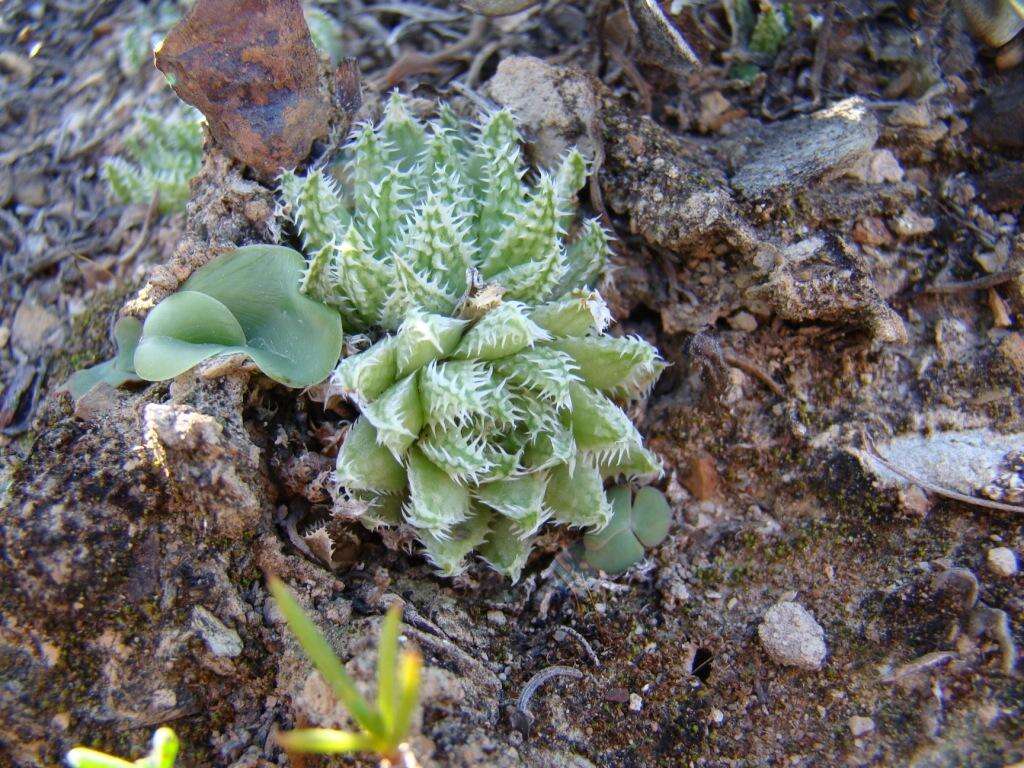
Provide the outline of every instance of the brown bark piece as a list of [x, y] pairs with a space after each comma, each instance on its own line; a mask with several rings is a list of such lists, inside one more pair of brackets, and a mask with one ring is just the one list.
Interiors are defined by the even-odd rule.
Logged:
[[173, 28], [156, 54], [156, 66], [170, 78], [177, 95], [204, 113], [216, 142], [235, 158], [268, 176], [296, 166], [309, 154], [313, 141], [327, 134], [331, 107], [329, 96], [320, 76], [320, 60], [312, 43], [299, 0], [199, 0], [187, 16]]

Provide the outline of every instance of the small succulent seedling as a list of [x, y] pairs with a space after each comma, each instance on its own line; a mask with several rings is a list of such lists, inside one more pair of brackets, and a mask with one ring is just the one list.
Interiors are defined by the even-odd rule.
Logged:
[[66, 754], [66, 761], [73, 768], [173, 768], [179, 749], [179, 740], [173, 730], [167, 727], [161, 727], [154, 733], [150, 754], [133, 762], [84, 747], [76, 747]]
[[139, 4], [137, 21], [123, 29], [119, 42], [118, 53], [120, 70], [126, 75], [134, 75], [146, 65], [152, 66], [153, 51], [166, 33], [180, 18], [181, 9], [175, 0], [162, 0], [153, 5]]
[[338, 64], [344, 56], [344, 49], [342, 43], [342, 32], [340, 24], [335, 17], [316, 5], [305, 5], [303, 10], [305, 18], [314, 46], [329, 57], [332, 64]]
[[158, 207], [161, 214], [182, 211], [189, 197], [189, 181], [200, 171], [203, 148], [202, 115], [191, 107], [179, 107], [170, 115], [140, 114], [136, 125], [125, 142], [127, 158], [119, 157], [110, 158], [103, 164], [103, 174], [114, 197], [125, 203], [150, 203], [155, 194], [159, 196]]
[[[724, 6], [732, 33], [732, 48], [746, 52], [757, 61], [764, 63], [775, 57], [794, 26], [789, 4], [778, 5], [769, 0], [759, 0], [757, 13], [749, 0], [726, 0]], [[752, 81], [760, 71], [756, 62], [740, 60], [734, 63], [730, 70], [731, 77], [747, 82]]]
[[373, 753], [392, 763], [400, 763], [408, 750], [406, 743], [414, 711], [418, 701], [422, 660], [417, 652], [408, 650], [398, 653], [401, 609], [397, 604], [390, 608], [382, 625], [377, 658], [377, 701], [372, 705], [363, 697], [326, 640], [299, 605], [286, 586], [278, 578], [270, 577], [268, 586], [291, 630], [316, 668], [361, 729], [358, 733], [322, 728], [300, 729], [277, 734], [279, 745], [290, 752], [328, 754]]
[[142, 323], [134, 317], [125, 317], [118, 320], [114, 328], [114, 338], [118, 353], [114, 358], [91, 367], [74, 373], [62, 387], [70, 392], [75, 401], [97, 384], [102, 382], [116, 388], [125, 383], [141, 381], [134, 369], [134, 354], [142, 332]]
[[549, 518], [568, 526], [601, 529], [613, 514], [602, 488], [605, 477], [657, 475], [661, 466], [619, 404], [645, 394], [665, 366], [655, 349], [640, 337], [616, 338], [603, 334], [611, 316], [594, 286], [606, 262], [608, 238], [596, 221], [575, 222], [574, 206], [587, 174], [581, 154], [571, 151], [554, 173], [541, 172], [532, 186], [525, 184], [518, 133], [510, 112], [498, 111], [473, 132], [448, 110], [427, 126], [415, 119], [397, 94], [390, 101], [382, 125], [359, 129], [335, 181], [323, 172], [282, 176], [284, 207], [304, 245], [307, 261], [302, 290], [341, 311], [348, 327], [366, 330], [377, 342], [342, 361], [331, 380], [332, 390], [348, 397], [361, 409], [338, 455], [336, 477], [349, 500], [366, 507], [361, 519], [368, 525], [407, 523], [414, 528], [427, 556], [445, 576], [458, 573], [474, 549], [499, 571], [517, 580], [529, 554], [535, 534]]
[[584, 538], [584, 559], [592, 566], [610, 574], [621, 573], [643, 558], [645, 548], [657, 546], [667, 535], [671, 520], [671, 511], [667, 501], [660, 491], [652, 487], [641, 488], [632, 500], [629, 487], [621, 486], [611, 489], [608, 493], [613, 509], [612, 519], [602, 531], [587, 534]]
[[65, 385], [76, 399], [101, 380], [115, 386], [130, 380], [158, 381], [172, 378], [210, 358], [238, 354], [247, 355], [266, 376], [290, 387], [307, 387], [326, 379], [341, 354], [342, 328], [339, 313], [299, 292], [298, 283], [304, 267], [302, 257], [290, 248], [262, 245], [241, 247], [224, 254], [197, 270], [178, 290], [151, 310], [143, 324], [131, 317], [121, 320], [115, 330], [119, 350], [116, 358], [73, 375]]

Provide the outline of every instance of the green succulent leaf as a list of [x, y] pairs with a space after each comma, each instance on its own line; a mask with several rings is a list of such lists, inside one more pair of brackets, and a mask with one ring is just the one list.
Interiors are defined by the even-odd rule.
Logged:
[[589, 336], [602, 334], [612, 320], [606, 303], [596, 291], [576, 290], [554, 301], [542, 304], [532, 309], [529, 318], [556, 338]]
[[622, 486], [611, 489], [608, 493], [612, 509], [611, 521], [600, 531], [588, 534], [584, 538], [584, 559], [591, 565], [610, 574], [622, 573], [644, 556], [644, 548], [657, 546], [667, 536], [671, 522], [671, 510], [663, 494], [656, 489], [649, 487], [642, 488], [631, 502], [630, 488]]
[[528, 559], [532, 546], [532, 539], [522, 537], [517, 521], [501, 516], [496, 516], [484, 543], [479, 549], [480, 556], [495, 570], [511, 579], [513, 583], [517, 582]]
[[[189, 197], [189, 182], [199, 171], [202, 163], [203, 141], [202, 115], [196, 110], [183, 107], [168, 115], [139, 114], [135, 125], [125, 142], [125, 156], [113, 157], [105, 161], [102, 171], [112, 195], [123, 203], [149, 203], [158, 195], [158, 211], [165, 214], [184, 210]], [[140, 36], [140, 49], [145, 48], [145, 57], [151, 57], [150, 41]]]
[[529, 318], [522, 304], [514, 302], [506, 302], [487, 314], [464, 334], [461, 341], [452, 354], [455, 359], [496, 360], [516, 353], [532, 345], [536, 342], [550, 338], [548, 333]]
[[428, 363], [449, 356], [456, 348], [468, 323], [467, 321], [442, 315], [413, 312], [402, 323], [395, 337], [395, 344], [397, 375], [403, 377], [416, 371]]
[[363, 408], [363, 413], [378, 432], [378, 440], [400, 459], [417, 438], [423, 426], [423, 412], [415, 375], [410, 375], [398, 382], [383, 393], [377, 400]]
[[405, 519], [413, 526], [429, 530], [436, 536], [447, 536], [450, 529], [465, 520], [469, 515], [470, 499], [468, 490], [452, 480], [450, 475], [428, 459], [418, 447], [412, 447], [408, 452], [407, 465], [410, 491], [409, 502], [405, 509]]
[[68, 390], [72, 397], [77, 400], [96, 385], [102, 382], [116, 388], [125, 383], [143, 381], [135, 373], [133, 361], [134, 353], [142, 333], [142, 323], [135, 317], [123, 317], [116, 322], [114, 329], [114, 337], [118, 354], [112, 359], [83, 370], [75, 372], [61, 388]]
[[418, 531], [418, 538], [424, 549], [425, 556], [441, 575], [449, 577], [457, 576], [466, 569], [466, 559], [470, 553], [483, 543], [488, 532], [492, 514], [485, 509], [474, 506], [470, 517], [452, 529], [447, 537], [438, 537], [426, 529]]
[[340, 24], [335, 18], [319, 7], [306, 5], [303, 10], [305, 18], [314, 46], [326, 55], [335, 67], [344, 57], [344, 47], [342, 43], [342, 33]]
[[402, 494], [406, 488], [406, 474], [404, 468], [394, 457], [390, 451], [379, 443], [377, 431], [366, 416], [361, 416], [351, 425], [337, 457], [336, 470], [336, 478], [341, 484], [350, 489], [365, 491], [372, 491], [383, 494]]
[[645, 394], [664, 370], [665, 365], [655, 348], [639, 337], [625, 337], [592, 336], [555, 339], [550, 345], [570, 357], [586, 385], [617, 398], [632, 398]]
[[331, 383], [333, 390], [362, 404], [373, 401], [397, 381], [396, 349], [393, 339], [389, 338], [380, 341], [364, 351], [343, 359], [334, 372]]
[[68, 752], [66, 759], [71, 768], [141, 768], [173, 768], [180, 746], [179, 739], [172, 729], [163, 726], [154, 733], [150, 753], [142, 759], [132, 762], [84, 747], [77, 747]]
[[475, 494], [476, 499], [508, 518], [521, 521], [532, 516], [539, 517], [544, 511], [545, 492], [548, 480], [544, 474], [537, 473], [499, 480], [483, 484], [476, 489]]
[[605, 495], [601, 476], [597, 469], [587, 461], [579, 460], [572, 465], [564, 464], [558, 465], [551, 471], [544, 500], [558, 522], [575, 527], [587, 527], [597, 530], [604, 528], [610, 520], [612, 515], [611, 505]]
[[290, 387], [306, 387], [326, 379], [341, 353], [342, 323], [337, 312], [303, 295], [297, 288], [304, 264], [300, 255], [290, 249], [276, 246], [245, 246], [223, 255], [196, 271], [178, 291], [156, 306], [148, 315], [133, 359], [136, 372], [143, 379], [153, 381], [173, 378], [208, 358], [239, 353], [250, 357], [265, 375]]

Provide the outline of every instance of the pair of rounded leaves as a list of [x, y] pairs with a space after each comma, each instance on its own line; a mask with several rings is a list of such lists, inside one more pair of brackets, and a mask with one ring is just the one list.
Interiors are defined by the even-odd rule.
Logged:
[[294, 250], [281, 246], [257, 245], [238, 248], [223, 255], [196, 271], [177, 292], [159, 303], [147, 316], [134, 357], [135, 371], [143, 380], [156, 381], [172, 378], [211, 357], [244, 353], [268, 377], [289, 387], [306, 387], [320, 382], [328, 376], [341, 355], [342, 325], [338, 312], [306, 296], [298, 289], [306, 261]]
[[612, 517], [607, 526], [597, 532], [588, 534], [584, 538], [584, 559], [592, 566], [610, 574], [621, 573], [643, 558], [645, 548], [657, 546], [667, 535], [671, 521], [671, 509], [663, 494], [658, 490], [649, 486], [640, 489], [632, 500], [630, 489], [624, 485], [608, 490], [608, 496], [612, 506]]

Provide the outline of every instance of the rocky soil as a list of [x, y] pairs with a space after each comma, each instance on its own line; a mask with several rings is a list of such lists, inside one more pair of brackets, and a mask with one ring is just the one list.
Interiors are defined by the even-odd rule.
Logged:
[[[126, 75], [118, 63], [118, 39], [148, 7], [112, 2], [11, 2], [0, 9], [0, 245], [3, 249], [0, 428], [0, 765], [52, 766], [76, 743], [141, 755], [155, 726], [170, 724], [183, 738], [182, 766], [286, 766], [274, 729], [348, 722], [287, 631], [263, 584], [268, 571], [291, 584], [357, 679], [370, 685], [379, 620], [391, 602], [404, 603], [405, 637], [423, 652], [427, 668], [413, 749], [425, 766], [1011, 766], [1024, 760], [1024, 689], [1017, 649], [1024, 636], [1024, 330], [1024, 237], [1021, 233], [1024, 73], [1011, 48], [991, 52], [969, 35], [954, 3], [793, 3], [794, 29], [771, 60], [737, 47], [719, 3], [550, 1], [498, 20], [471, 16], [452, 1], [372, 6], [355, 0], [323, 4], [341, 23], [343, 48], [362, 72], [362, 104], [338, 99], [340, 78], [331, 81], [335, 125], [374, 115], [387, 88], [401, 87], [425, 113], [442, 97], [467, 116], [498, 103], [514, 110], [540, 166], [578, 143], [597, 168], [585, 202], [617, 235], [615, 275], [606, 289], [620, 329], [652, 340], [673, 365], [633, 415], [668, 470], [660, 483], [675, 511], [670, 538], [624, 576], [609, 580], [576, 560], [571, 537], [552, 535], [515, 586], [478, 565], [456, 581], [437, 579], [417, 554], [330, 516], [329, 471], [343, 417], [306, 392], [287, 391], [233, 360], [211, 363], [168, 384], [92, 391], [75, 403], [60, 387], [73, 370], [111, 356], [110, 326], [119, 313], [145, 310], [223, 248], [278, 237], [273, 192], [211, 138], [187, 213], [167, 216], [110, 201], [97, 171], [104, 157], [119, 152], [137, 110], [167, 110], [176, 98], [153, 67]], [[533, 676], [557, 665], [578, 671], [546, 679], [528, 702], [519, 698]], [[757, 74], [740, 80], [732, 67], [752, 60]], [[703, 63], [696, 68], [673, 34]]]

